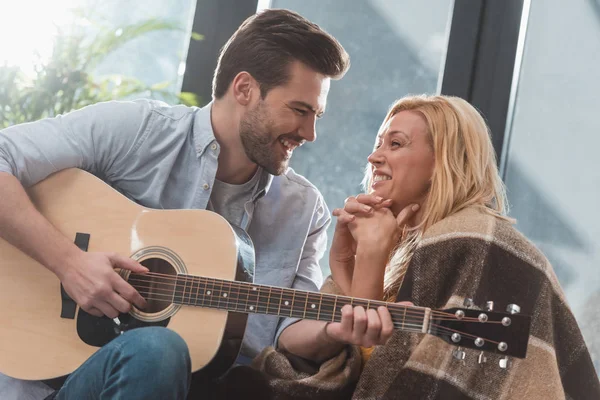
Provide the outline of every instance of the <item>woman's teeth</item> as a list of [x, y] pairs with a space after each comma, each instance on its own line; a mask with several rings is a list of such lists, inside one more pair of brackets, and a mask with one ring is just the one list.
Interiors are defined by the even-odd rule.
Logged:
[[391, 178], [390, 176], [380, 175], [375, 175], [373, 179], [373, 182], [377, 182], [387, 180], [391, 180]]

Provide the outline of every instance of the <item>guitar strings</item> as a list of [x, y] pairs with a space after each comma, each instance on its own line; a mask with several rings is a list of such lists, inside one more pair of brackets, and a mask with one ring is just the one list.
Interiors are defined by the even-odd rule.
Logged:
[[[139, 291], [140, 294], [155, 294], [166, 296], [165, 300], [172, 300], [193, 305], [199, 305], [200, 302], [224, 302], [224, 301], [237, 303], [246, 302], [247, 307], [251, 305], [268, 307], [281, 308], [281, 304], [271, 303], [269, 297], [266, 301], [262, 298], [266, 295], [249, 290], [244, 292], [244, 291], [229, 290], [225, 293], [237, 297], [237, 299], [231, 296], [225, 297], [202, 294], [178, 294], [172, 289], [156, 288], [151, 286], [144, 286], [135, 284], [135, 287], [147, 290], [143, 292]], [[342, 306], [347, 304], [353, 306], [363, 306], [367, 309], [375, 309], [380, 306], [386, 307], [392, 314], [399, 313], [404, 313], [408, 316], [414, 315], [425, 316], [425, 310], [415, 310], [411, 307], [389, 303], [365, 300], [365, 304], [361, 304], [356, 302], [343, 302], [343, 300], [352, 298], [340, 297], [337, 302], [325, 298], [321, 301], [315, 298], [311, 299], [305, 298], [305, 305], [313, 301], [327, 307], [332, 306], [337, 303]], [[447, 317], [440, 317], [439, 320], [444, 321], [449, 321], [456, 320], [456, 316], [451, 318]], [[203, 290], [223, 292], [222, 289], [208, 287]], [[291, 307], [289, 304], [283, 307], [289, 307], [295, 311], [300, 311], [296, 308], [299, 304], [294, 303]], [[476, 322], [479, 319], [466, 317], [462, 320]], [[239, 298], [240, 294], [249, 296], [245, 299]], [[307, 311], [314, 311], [314, 309], [307, 309]], [[282, 297], [280, 302], [286, 299]], [[256, 299], [252, 298], [256, 295]], [[273, 300], [277, 301], [277, 297]]]
[[[400, 321], [392, 321], [395, 328], [399, 328], [407, 330], [408, 328], [415, 329], [416, 332], [422, 332], [423, 318], [419, 319], [409, 316], [408, 320]], [[432, 323], [431, 326], [444, 331], [449, 335], [453, 333], [459, 333], [467, 337], [475, 338], [478, 336], [450, 328], [445, 327], [438, 324]], [[312, 309], [304, 309], [303, 318], [312, 317], [311, 319], [323, 320], [325, 319], [320, 319], [318, 313]], [[228, 306], [221, 304], [189, 304], [209, 308], [221, 309]], [[149, 296], [148, 299], [166, 302], [171, 302], [171, 296], [163, 295], [158, 296], [167, 296], [166, 298], [162, 297], [160, 298], [152, 296]], [[268, 311], [260, 313], [260, 309], [249, 310], [251, 313], [262, 314], [268, 314], [269, 306], [263, 307]], [[341, 318], [341, 314], [336, 313], [332, 314], [334, 318], [332, 322], [340, 322]], [[301, 310], [295, 310], [291, 309], [289, 317], [299, 317], [292, 315], [294, 311], [298, 312]], [[492, 343], [498, 344], [499, 342], [488, 339], [483, 339]], [[215, 302], [228, 301], [221, 299], [219, 296], [218, 300], [210, 300]], [[244, 308], [243, 312], [247, 313], [248, 308]], [[229, 309], [229, 311], [241, 311], [239, 310]], [[148, 295], [154, 294], [149, 291]], [[411, 326], [415, 326], [417, 328], [411, 328]]]
[[[393, 321], [394, 328], [417, 333], [422, 333], [422, 323], [416, 319], [414, 321], [410, 320], [403, 322], [397, 321]], [[443, 335], [450, 336], [454, 333], [458, 333], [468, 338], [477, 338], [478, 336], [443, 326], [438, 324], [432, 323], [431, 326], [435, 329], [437, 334], [441, 330]], [[323, 319], [318, 319], [314, 310], [305, 310], [308, 312], [302, 318], [322, 321], [326, 321]], [[219, 309], [224, 311], [241, 312], [238, 310], [224, 310], [218, 305], [206, 305], [206, 304], [201, 307], [213, 309]], [[169, 300], [149, 296], [147, 299], [166, 302], [170, 302], [170, 297]], [[334, 320], [329, 322], [341, 322], [341, 315], [336, 313], [334, 316]], [[267, 313], [261, 313], [259, 309], [250, 310], [250, 313], [259, 314], [269, 314]], [[481, 337], [486, 341], [497, 345], [500, 342]], [[248, 313], [245, 308], [243, 312]], [[290, 317], [298, 317], [296, 316], [290, 315]], [[314, 318], [306, 318], [310, 316]]]
[[[339, 296], [326, 293], [311, 292], [295, 289], [275, 287], [274, 286], [254, 284], [245, 282], [231, 281], [215, 278], [209, 278], [194, 276], [179, 275], [177, 276], [154, 273], [140, 274], [132, 274], [129, 276], [134, 276], [140, 283], [145, 281], [139, 278], [149, 275], [164, 277], [175, 282], [172, 284], [176, 287], [178, 279], [185, 280], [185, 282], [179, 282], [187, 284], [190, 283], [190, 277], [193, 278], [191, 284], [198, 283], [198, 288], [201, 283], [208, 284], [213, 284], [212, 290], [216, 285], [220, 283], [222, 288], [223, 284], [225, 283], [229, 284], [232, 288], [235, 287], [242, 290], [246, 287], [255, 287], [262, 291], [267, 288], [271, 290], [281, 291], [281, 295], [286, 290], [290, 290], [297, 293], [305, 293], [309, 296], [319, 296], [323, 295], [324, 300], [335, 302], [335, 299], [328, 299], [328, 297], [336, 297], [339, 299], [346, 298], [351, 299], [350, 297], [344, 296]], [[415, 307], [399, 305], [394, 303], [386, 303], [381, 301], [355, 298], [355, 300], [379, 304], [383, 306], [387, 304], [391, 306], [411, 309]], [[453, 319], [457, 317], [453, 314], [441, 311], [431, 310], [431, 312], [437, 315], [447, 315]], [[144, 282], [154, 283], [160, 283], [169, 285], [171, 283], [157, 281], [152, 279]], [[208, 285], [204, 287], [208, 290]], [[468, 319], [473, 317], [464, 317]]]
[[[272, 289], [276, 291], [275, 295], [282, 295], [285, 288], [272, 287], [261, 285], [254, 285], [246, 283], [239, 284], [233, 281], [216, 280], [212, 278], [193, 277], [201, 280], [194, 280], [190, 288], [190, 292], [186, 294], [185, 287], [181, 294], [174, 294], [176, 283], [163, 282], [152, 279], [148, 280], [141, 279], [145, 274], [132, 274], [133, 279], [129, 279], [134, 285], [138, 282], [143, 283], [170, 285], [168, 289], [155, 287], [157, 292], [161, 290], [166, 294], [170, 296], [174, 295], [184, 301], [187, 296], [191, 300], [193, 296], [197, 298], [200, 294], [198, 291], [203, 278], [208, 282], [211, 280], [216, 281], [211, 287], [207, 286], [203, 287], [203, 291], [223, 291], [223, 282], [231, 283], [232, 289], [240, 289], [240, 291], [228, 290], [227, 292], [235, 295], [246, 294], [250, 297], [254, 291], [250, 291], [250, 286], [262, 288], [261, 292], [265, 292], [264, 288], [269, 288], [270, 293]], [[407, 310], [406, 314], [413, 314], [424, 315], [424, 310], [415, 310], [414, 307], [363, 299], [354, 299], [358, 303], [363, 302], [366, 304], [354, 304], [351, 298], [344, 296], [337, 296], [329, 294], [324, 294], [325, 297], [321, 298], [321, 294], [316, 292], [311, 292], [301, 291], [301, 293], [308, 293], [304, 301], [308, 302], [310, 296], [319, 297], [318, 299], [312, 298], [311, 301], [318, 302], [327, 306], [337, 303], [340, 300], [351, 300], [351, 302], [345, 302], [344, 304], [358, 305], [365, 306], [369, 309], [371, 305], [376, 306], [383, 306], [389, 309], [401, 311]], [[480, 321], [474, 317], [464, 317], [460, 319], [453, 314], [439, 311], [431, 310], [431, 313], [438, 316], [445, 316], [440, 320], [457, 320], [477, 322]], [[194, 283], [198, 283], [198, 287], [195, 294], [192, 293]], [[171, 281], [176, 280], [178, 277], [167, 275]], [[486, 321], [489, 323], [494, 323], [498, 324], [502, 321]], [[182, 283], [189, 283], [188, 277], [183, 277], [187, 281]], [[151, 287], [142, 286], [142, 288], [146, 288], [150, 289]], [[338, 297], [338, 299], [332, 299], [329, 297]], [[245, 289], [249, 293], [244, 293]], [[203, 293], [201, 297], [206, 297]], [[260, 296], [257, 292], [256, 297]], [[220, 282], [221, 288], [218, 287]], [[161, 276], [163, 274], [155, 274]]]

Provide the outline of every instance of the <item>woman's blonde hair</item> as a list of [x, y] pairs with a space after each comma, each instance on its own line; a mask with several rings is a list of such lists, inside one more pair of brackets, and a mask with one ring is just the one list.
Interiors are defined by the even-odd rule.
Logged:
[[[419, 225], [411, 229], [395, 250], [387, 267], [384, 284], [386, 297], [395, 296], [400, 285], [406, 268], [422, 233], [435, 223], [469, 206], [480, 206], [486, 212], [500, 218], [510, 220], [507, 216], [508, 210], [505, 187], [498, 173], [495, 153], [490, 137], [489, 128], [477, 110], [465, 100], [451, 96], [435, 96], [421, 95], [405, 97], [396, 101], [389, 110], [381, 126], [380, 131], [393, 116], [402, 111], [411, 111], [419, 113], [426, 123], [435, 161], [428, 194], [421, 211], [423, 216]], [[371, 168], [368, 164], [363, 182], [367, 192], [370, 187], [372, 176]]]

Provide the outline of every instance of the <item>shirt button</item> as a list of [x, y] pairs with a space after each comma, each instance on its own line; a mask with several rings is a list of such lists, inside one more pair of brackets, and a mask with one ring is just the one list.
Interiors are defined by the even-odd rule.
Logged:
[[203, 183], [203, 188], [204, 190], [208, 190], [210, 186], [208, 185], [210, 184], [205, 183], [204, 185]]
[[214, 143], [210, 146], [211, 150], [215, 151], [217, 149], [217, 145]]

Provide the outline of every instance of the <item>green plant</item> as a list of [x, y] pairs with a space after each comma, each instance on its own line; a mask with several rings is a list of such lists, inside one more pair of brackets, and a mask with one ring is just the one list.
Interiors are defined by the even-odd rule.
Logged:
[[[138, 96], [160, 98], [169, 102], [177, 102], [189, 105], [199, 105], [200, 99], [192, 93], [184, 93], [174, 94], [167, 89], [172, 82], [164, 82], [148, 85], [133, 77], [116, 74], [104, 76], [95, 76], [93, 71], [110, 54], [129, 42], [151, 32], [170, 30], [182, 30], [181, 26], [166, 20], [152, 18], [116, 29], [110, 26], [96, 22], [93, 26], [98, 32], [91, 37], [80, 29], [58, 30], [54, 44], [52, 54], [49, 60], [36, 62], [33, 76], [27, 76], [18, 66], [0, 65], [0, 128], [62, 114], [97, 102], [130, 98]], [[91, 22], [80, 9], [74, 14], [78, 18]], [[192, 38], [200, 41], [203, 36], [193, 33]]]

